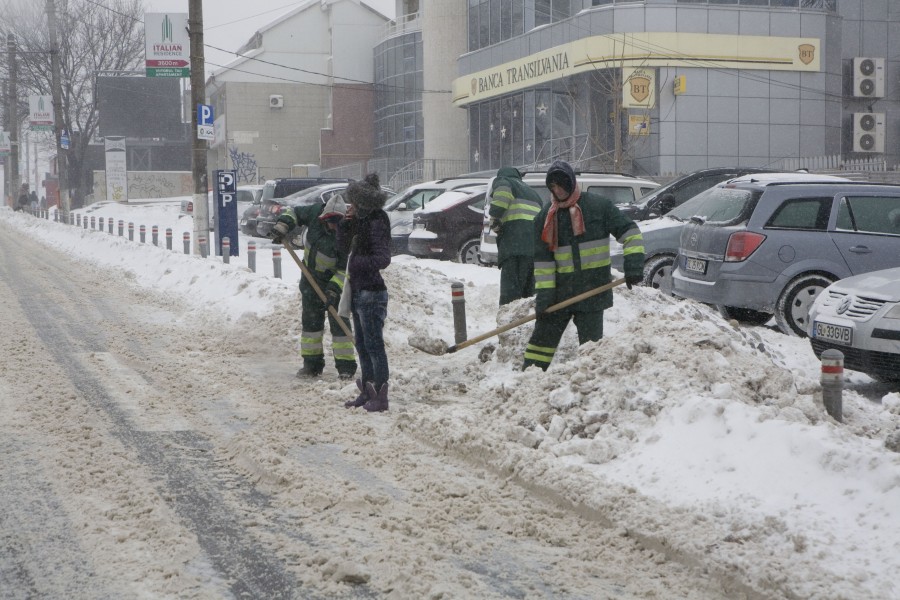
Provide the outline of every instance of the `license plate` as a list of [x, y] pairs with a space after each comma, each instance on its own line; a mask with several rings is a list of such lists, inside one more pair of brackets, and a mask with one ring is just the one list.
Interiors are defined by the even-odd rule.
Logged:
[[685, 270], [702, 274], [705, 274], [707, 269], [707, 261], [702, 259], [690, 258], [685, 257]]
[[814, 337], [818, 339], [826, 340], [845, 345], [852, 345], [852, 329], [849, 327], [830, 324], [816, 321], [814, 324]]

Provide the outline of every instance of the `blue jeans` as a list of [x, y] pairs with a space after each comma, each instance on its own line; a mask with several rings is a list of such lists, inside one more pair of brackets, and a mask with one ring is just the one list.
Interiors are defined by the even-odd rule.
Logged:
[[353, 290], [351, 285], [351, 306], [353, 317], [354, 333], [361, 371], [362, 382], [372, 382], [378, 391], [389, 378], [389, 370], [383, 335], [383, 328], [387, 312], [388, 296], [387, 291], [381, 291]]

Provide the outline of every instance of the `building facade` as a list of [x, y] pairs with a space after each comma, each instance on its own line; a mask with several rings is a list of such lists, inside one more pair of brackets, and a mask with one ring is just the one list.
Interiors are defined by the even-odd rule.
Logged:
[[467, 52], [458, 58], [458, 76], [453, 83], [453, 105], [467, 109], [469, 170], [485, 170], [507, 165], [544, 165], [555, 159], [567, 159], [582, 168], [628, 171], [638, 174], [680, 173], [721, 165], [780, 166], [783, 159], [839, 154], [848, 158], [877, 157], [894, 166], [898, 161], [897, 139], [900, 134], [900, 1], [876, 0], [468, 0]]
[[242, 180], [260, 180], [289, 176], [293, 165], [317, 165], [323, 169], [368, 160], [373, 156], [374, 136], [373, 121], [374, 101], [372, 49], [381, 38], [389, 17], [357, 0], [308, 0], [255, 33], [238, 52], [239, 57], [210, 76], [205, 85], [209, 101], [214, 106], [216, 138], [210, 145], [208, 164], [210, 169], [235, 169], [242, 173]]

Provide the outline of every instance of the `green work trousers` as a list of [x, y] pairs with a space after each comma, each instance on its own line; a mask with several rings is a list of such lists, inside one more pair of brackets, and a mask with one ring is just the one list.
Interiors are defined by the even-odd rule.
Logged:
[[[353, 340], [347, 336], [336, 320], [327, 310], [327, 306], [311, 288], [301, 289], [302, 308], [301, 323], [302, 328], [300, 350], [304, 365], [310, 372], [321, 372], [325, 367], [324, 350], [324, 326], [327, 313], [332, 339], [332, 350], [337, 371], [341, 374], [353, 376], [358, 368], [355, 358]], [[346, 319], [342, 320], [350, 330], [350, 322]]]
[[570, 320], [574, 320], [580, 344], [590, 341], [596, 341], [601, 339], [603, 334], [603, 311], [576, 312], [568, 308], [537, 317], [533, 333], [526, 347], [523, 369], [536, 364], [544, 371], [549, 367], [561, 339]]
[[501, 270], [500, 285], [500, 298], [499, 302], [501, 306], [516, 300], [534, 295], [534, 265], [532, 256], [512, 256], [505, 258], [499, 266]]

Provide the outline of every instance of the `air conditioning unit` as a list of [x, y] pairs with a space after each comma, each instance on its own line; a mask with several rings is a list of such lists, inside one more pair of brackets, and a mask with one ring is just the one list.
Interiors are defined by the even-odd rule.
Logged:
[[885, 58], [877, 58], [857, 57], [853, 59], [853, 90], [852, 94], [854, 97], [873, 98], [881, 98], [885, 96]]
[[282, 95], [270, 95], [270, 108], [283, 108], [284, 104], [284, 99]]
[[853, 152], [876, 153], [883, 153], [885, 142], [884, 138], [885, 134], [885, 113], [853, 113]]

